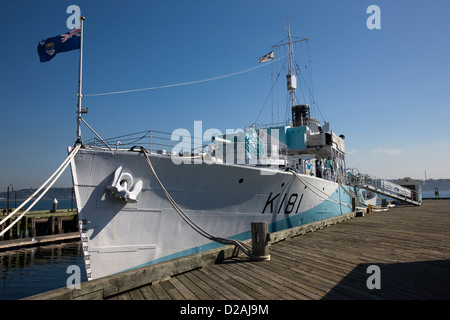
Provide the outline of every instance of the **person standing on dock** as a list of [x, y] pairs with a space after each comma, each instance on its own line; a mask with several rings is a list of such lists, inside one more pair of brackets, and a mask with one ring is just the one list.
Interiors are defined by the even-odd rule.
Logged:
[[435, 188], [435, 199], [439, 199], [439, 192], [438, 188]]

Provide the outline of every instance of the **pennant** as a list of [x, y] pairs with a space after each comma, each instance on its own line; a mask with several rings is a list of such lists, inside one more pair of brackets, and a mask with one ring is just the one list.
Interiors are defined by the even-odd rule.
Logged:
[[38, 54], [39, 54], [40, 62], [45, 62], [49, 61], [58, 53], [79, 49], [80, 47], [81, 29], [74, 29], [67, 33], [43, 40], [40, 41], [37, 48]]
[[273, 59], [274, 57], [274, 53], [272, 50], [271, 52], [265, 55], [259, 59], [259, 63], [268, 61]]

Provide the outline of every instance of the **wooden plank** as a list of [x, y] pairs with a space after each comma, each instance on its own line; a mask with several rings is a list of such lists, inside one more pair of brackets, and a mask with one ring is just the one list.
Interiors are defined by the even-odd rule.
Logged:
[[152, 284], [152, 289], [155, 294], [158, 298], [158, 300], [172, 300], [172, 298], [164, 289], [161, 285], [161, 283], [155, 283], [157, 284]]
[[277, 266], [273, 264], [259, 264], [254, 267], [256, 268], [260, 268], [262, 273], [266, 273], [270, 274], [273, 273], [273, 276], [276, 277], [277, 281], [281, 281], [285, 287], [292, 290], [300, 295], [299, 299], [306, 299], [304, 300], [313, 299], [319, 299], [323, 296], [323, 292], [317, 293], [317, 290], [302, 281], [302, 279], [298, 277], [292, 277], [292, 274], [285, 272], [287, 270], [282, 270]]
[[244, 283], [238, 278], [237, 279], [231, 275], [225, 270], [222, 269], [222, 264], [208, 267], [208, 270], [213, 272], [219, 277], [241, 292], [242, 295], [249, 296], [253, 299], [260, 300], [266, 300], [267, 297], [254, 290], [252, 284], [248, 285]]
[[182, 274], [178, 276], [177, 277], [179, 281], [184, 285], [196, 296], [201, 300], [212, 300], [212, 298], [196, 285], [197, 284], [193, 282], [185, 275], [187, 274]]
[[142, 293], [141, 292], [139, 288], [136, 289], [129, 292], [131, 300], [146, 300]]
[[212, 273], [205, 271], [205, 268], [197, 269], [195, 275], [209, 287], [216, 292], [220, 294], [220, 297], [216, 298], [219, 300], [228, 299], [238, 299], [240, 298], [227, 288], [229, 287], [224, 286], [224, 282], [219, 278], [214, 276]]
[[57, 218], [56, 216], [57, 224], [57, 232], [58, 234], [62, 234], [63, 232], [63, 222], [62, 217], [58, 216]]
[[158, 300], [158, 298], [157, 296], [152, 289], [152, 287], [151, 285], [147, 285], [147, 286], [140, 287], [139, 289], [141, 292], [145, 300]]
[[197, 270], [195, 270], [185, 274], [185, 276], [198, 286], [199, 289], [209, 296], [214, 300], [224, 300], [225, 298], [224, 296], [213, 287], [208, 285], [205, 275], [201, 273]]
[[[250, 261], [247, 263], [243, 263], [238, 266], [242, 268], [246, 269], [254, 274], [258, 274], [263, 282], [267, 283], [271, 287], [277, 292], [282, 299], [289, 300], [304, 300], [308, 298], [305, 295], [296, 290], [298, 286], [292, 286], [290, 281], [285, 277], [279, 275], [284, 275], [281, 273], [275, 272], [269, 268], [274, 265], [270, 263], [258, 263]], [[268, 266], [264, 269], [263, 265]]]
[[57, 235], [53, 235], [41, 236], [33, 238], [30, 237], [28, 238], [17, 239], [0, 241], [0, 250], [11, 250], [17, 248], [23, 247], [36, 246], [53, 243], [57, 242], [61, 242], [75, 240], [79, 240], [80, 235], [77, 231], [73, 233], [68, 233]]
[[27, 238], [28, 237], [27, 232], [28, 234], [28, 224], [27, 222], [28, 220], [26, 216], [23, 216], [21, 219], [21, 229], [20, 227], [22, 235], [23, 238]]
[[32, 238], [36, 236], [36, 218], [34, 217], [32, 217], [30, 222], [30, 238]]
[[185, 300], [184, 296], [177, 290], [171, 282], [166, 280], [167, 281], [164, 281], [160, 282], [161, 286], [170, 297], [174, 300]]
[[279, 299], [278, 293], [273, 290], [265, 283], [258, 279], [255, 275], [246, 273], [241, 270], [233, 263], [222, 263], [221, 266], [224, 271], [229, 275], [238, 281], [245, 285], [251, 290], [257, 293], [263, 297], [260, 299], [266, 299], [275, 300]]
[[274, 258], [272, 267], [276, 268], [278, 274], [282, 274], [288, 279], [295, 279], [295, 283], [300, 287], [305, 289], [311, 293], [309, 294], [313, 294], [315, 299], [319, 299], [323, 296], [329, 291], [331, 287], [329, 283], [324, 281], [320, 276], [316, 278], [311, 275], [308, 269], [306, 269], [304, 265], [300, 264], [296, 265], [289, 264], [289, 261], [278, 261]]
[[55, 216], [53, 215], [48, 218], [48, 234], [51, 235], [55, 234]]
[[206, 268], [202, 268], [200, 271], [209, 275], [211, 279], [214, 279], [215, 283], [223, 288], [232, 294], [235, 298], [230, 298], [232, 299], [245, 300], [254, 300], [254, 297], [246, 293], [240, 289], [240, 287], [233, 285], [232, 281], [228, 281], [225, 275], [225, 278], [221, 277], [222, 276], [221, 272], [214, 268], [210, 267]]
[[118, 300], [132, 300], [132, 299], [129, 292], [124, 292], [126, 293], [123, 293], [117, 296]]
[[[302, 262], [305, 266], [309, 264], [309, 268], [315, 268], [317, 272], [321, 272], [322, 273], [322, 277], [330, 279], [332, 279], [331, 275], [333, 275], [333, 271], [329, 269], [334, 262], [335, 264], [335, 260], [331, 260], [331, 264], [325, 267], [323, 266], [327, 263], [323, 261], [311, 260], [308, 261], [308, 259], [304, 257], [306, 259]], [[363, 280], [360, 279], [362, 278], [356, 279], [360, 281], [365, 281], [365, 280], [367, 276], [363, 277]], [[351, 273], [352, 269], [346, 271]], [[338, 278], [334, 280], [336, 281], [341, 280]], [[347, 259], [348, 262], [351, 259]], [[355, 263], [356, 266], [359, 263]], [[332, 257], [330, 258], [328, 259], [332, 259]], [[345, 276], [345, 271], [344, 273]]]
[[233, 300], [244, 299], [252, 299], [252, 297], [241, 292], [222, 279], [214, 274], [214, 273], [208, 270], [210, 268], [203, 268], [198, 271], [205, 275], [205, 282], [216, 290], [220, 292], [227, 299]]
[[176, 277], [166, 280], [167, 281], [171, 283], [178, 291], [182, 295], [184, 299], [189, 300], [198, 300], [198, 297]]

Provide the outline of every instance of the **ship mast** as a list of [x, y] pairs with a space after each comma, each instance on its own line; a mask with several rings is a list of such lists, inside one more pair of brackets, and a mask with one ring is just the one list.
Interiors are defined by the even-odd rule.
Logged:
[[80, 38], [79, 61], [79, 68], [78, 87], [78, 91], [77, 98], [78, 96], [77, 111], [77, 142], [75, 143], [82, 143], [81, 127], [82, 115], [83, 113], [87, 113], [83, 110], [82, 105], [82, 64], [83, 58], [82, 60], [83, 46], [83, 33], [84, 35], [83, 26], [83, 22], [85, 19], [85, 17], [80, 17], [80, 34], [81, 32]]
[[272, 46], [272, 48], [278, 47], [281, 46], [288, 45], [289, 65], [289, 71], [287, 75], [286, 74], [287, 84], [287, 88], [289, 92], [291, 104], [291, 108], [294, 107], [295, 103], [295, 94], [297, 87], [297, 78], [295, 74], [293, 68], [294, 64], [293, 51], [292, 45], [295, 43], [310, 40], [306, 38], [305, 38], [293, 41], [292, 40], [290, 29], [290, 25], [288, 25], [288, 42]]
[[292, 43], [290, 29], [290, 25], [288, 28], [288, 38], [289, 58], [289, 75], [288, 73], [287, 78], [288, 84], [287, 82], [289, 93], [290, 91], [291, 104], [291, 108], [294, 106], [295, 102], [295, 92], [297, 84], [296, 85], [296, 80], [295, 75], [293, 79], [293, 60]]

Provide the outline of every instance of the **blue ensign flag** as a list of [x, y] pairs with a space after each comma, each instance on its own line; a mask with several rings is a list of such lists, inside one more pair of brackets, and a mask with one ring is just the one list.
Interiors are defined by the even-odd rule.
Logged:
[[81, 29], [74, 29], [67, 33], [43, 40], [40, 41], [37, 48], [39, 56], [41, 62], [45, 62], [51, 60], [57, 53], [69, 51], [79, 49], [80, 45]]

